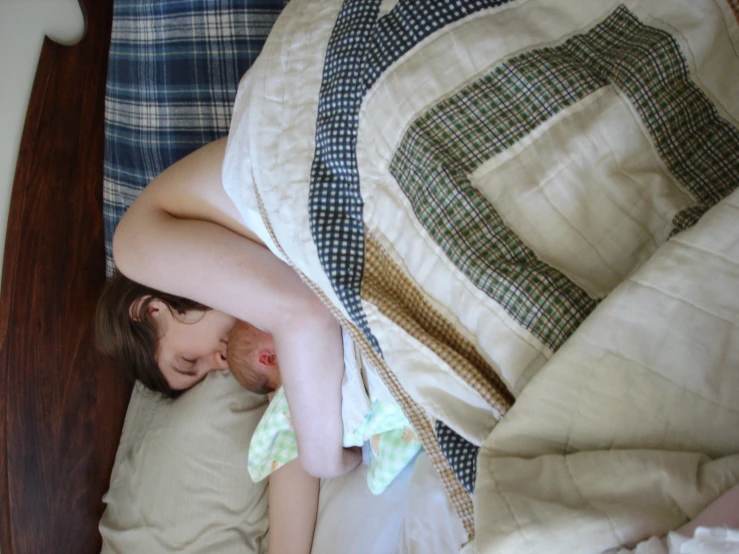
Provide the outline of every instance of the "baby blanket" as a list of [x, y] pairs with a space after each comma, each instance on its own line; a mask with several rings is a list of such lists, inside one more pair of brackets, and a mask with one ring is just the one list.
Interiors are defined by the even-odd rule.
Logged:
[[[421, 449], [421, 444], [399, 406], [395, 403], [377, 399], [381, 391], [372, 400], [365, 391], [363, 375], [356, 358], [353, 345], [347, 334], [343, 332], [345, 371], [342, 387], [342, 412], [344, 428], [344, 447], [364, 446], [366, 442], [369, 447], [369, 469], [367, 481], [370, 492], [380, 495]], [[258, 482], [297, 457], [297, 443], [284, 390], [279, 388], [257, 427], [250, 443], [248, 462], [249, 472], [254, 482]]]

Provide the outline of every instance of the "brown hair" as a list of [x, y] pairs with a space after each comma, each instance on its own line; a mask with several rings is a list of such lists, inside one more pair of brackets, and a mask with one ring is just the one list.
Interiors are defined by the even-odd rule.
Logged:
[[[97, 347], [100, 352], [112, 358], [127, 374], [133, 380], [140, 380], [144, 386], [169, 398], [177, 398], [184, 391], [172, 389], [160, 371], [156, 358], [156, 354], [160, 337], [156, 324], [148, 315], [148, 307], [152, 300], [157, 299], [165, 303], [173, 313], [184, 314], [190, 310], [207, 311], [209, 308], [191, 300], [159, 291], [134, 282], [116, 270], [112, 279], [105, 287], [98, 301], [95, 320], [95, 330]], [[131, 311], [135, 304], [136, 313]]]
[[245, 321], [237, 321], [230, 332], [227, 345], [227, 363], [232, 374], [240, 385], [253, 393], [265, 395], [275, 390], [256, 358], [262, 343], [261, 331]]

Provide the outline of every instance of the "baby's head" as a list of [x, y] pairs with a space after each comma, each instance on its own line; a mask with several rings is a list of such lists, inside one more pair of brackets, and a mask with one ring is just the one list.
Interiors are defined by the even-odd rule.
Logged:
[[271, 335], [243, 321], [238, 321], [231, 330], [227, 347], [227, 363], [231, 372], [240, 385], [252, 392], [259, 394], [267, 394], [276, 390], [282, 385], [273, 340]]

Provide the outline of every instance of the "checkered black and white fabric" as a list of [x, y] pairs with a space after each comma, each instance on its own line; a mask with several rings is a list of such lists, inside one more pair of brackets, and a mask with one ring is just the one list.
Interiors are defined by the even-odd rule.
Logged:
[[[360, 291], [363, 277], [364, 239], [363, 203], [359, 188], [359, 177], [356, 159], [356, 141], [359, 110], [366, 92], [380, 75], [406, 52], [437, 30], [481, 10], [505, 4], [507, 0], [480, 0], [461, 2], [434, 0], [398, 2], [391, 12], [378, 18], [381, 0], [345, 0], [338, 17], [327, 50], [319, 101], [316, 134], [316, 150], [311, 173], [310, 212], [311, 231], [324, 269], [349, 315], [377, 351], [381, 348], [370, 330], [361, 306]], [[444, 451], [459, 480], [470, 492], [475, 479], [474, 466], [466, 473], [459, 473], [448, 452]], [[444, 439], [460, 444], [467, 442], [443, 425]]]
[[505, 4], [508, 0], [480, 0], [461, 2], [435, 0], [399, 2], [391, 12], [378, 18], [381, 0], [346, 0], [340, 11], [328, 47], [319, 101], [316, 134], [316, 152], [312, 167], [310, 208], [311, 230], [324, 268], [350, 316], [379, 352], [379, 345], [369, 330], [362, 312], [359, 291], [362, 283], [364, 239], [362, 212], [363, 203], [359, 190], [359, 177], [356, 162], [356, 138], [359, 109], [365, 94], [372, 84], [391, 64], [433, 32], [480, 10]]

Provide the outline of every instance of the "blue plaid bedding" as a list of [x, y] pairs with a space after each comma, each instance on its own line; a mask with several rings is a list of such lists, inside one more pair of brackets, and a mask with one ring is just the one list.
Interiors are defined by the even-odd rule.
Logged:
[[109, 275], [113, 270], [111, 242], [114, 230], [121, 216], [143, 188], [158, 174], [176, 161], [206, 143], [225, 135], [228, 131], [233, 103], [240, 78], [256, 59], [273, 24], [287, 1], [280, 0], [116, 0], [109, 57], [105, 111], [104, 210], [107, 266]]

